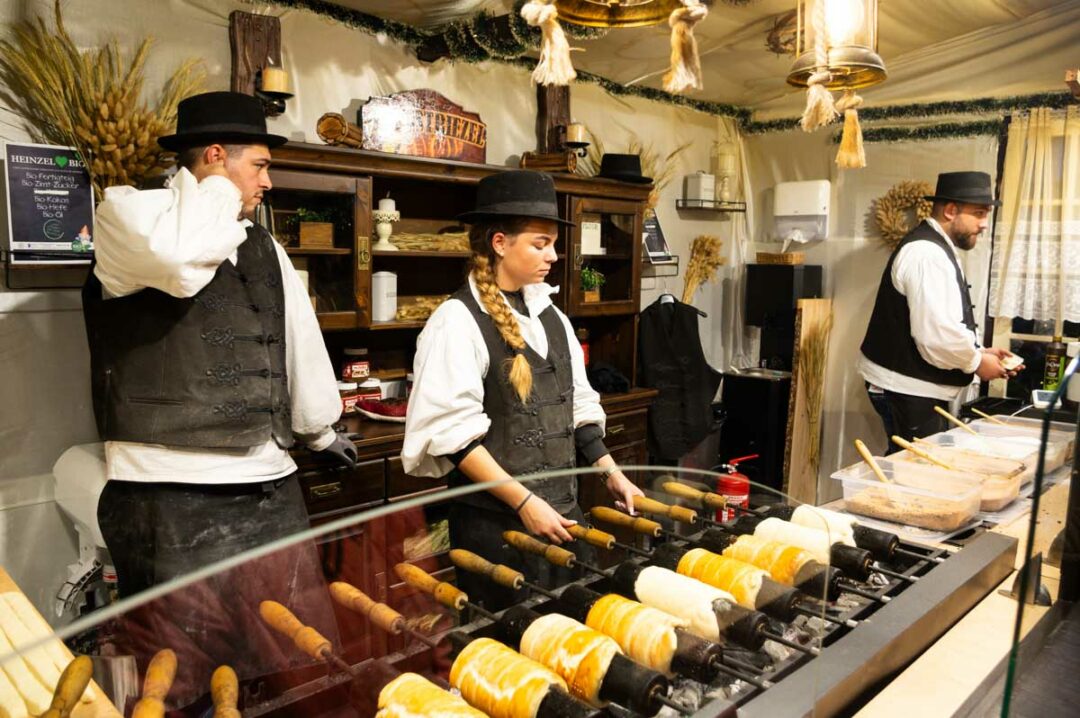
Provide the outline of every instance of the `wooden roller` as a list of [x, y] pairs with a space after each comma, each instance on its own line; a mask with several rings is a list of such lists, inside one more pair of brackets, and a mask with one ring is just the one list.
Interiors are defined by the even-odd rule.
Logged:
[[572, 552], [554, 545], [542, 542], [521, 532], [511, 530], [503, 532], [503, 538], [512, 546], [520, 551], [541, 556], [554, 565], [569, 568], [574, 566], [576, 557]]
[[212, 675], [210, 686], [212, 699], [214, 707], [213, 718], [240, 718], [241, 714], [237, 708], [239, 689], [237, 676], [234, 670], [225, 664], [217, 668]]
[[394, 570], [400, 578], [409, 585], [433, 596], [438, 603], [458, 611], [463, 610], [468, 600], [468, 595], [456, 587], [448, 583], [439, 581], [423, 570], [414, 565], [406, 563], [397, 563]]
[[56, 686], [49, 709], [40, 718], [67, 718], [78, 703], [92, 677], [92, 660], [87, 656], [78, 656], [69, 663], [62, 673]]
[[590, 516], [600, 521], [616, 526], [630, 529], [637, 533], [658, 538], [662, 532], [660, 523], [641, 517], [634, 517], [614, 509], [602, 506], [595, 506], [590, 511]]
[[259, 612], [264, 621], [281, 634], [291, 639], [296, 646], [307, 655], [325, 661], [332, 652], [332, 646], [329, 640], [324, 637], [314, 628], [302, 624], [299, 620], [288, 608], [277, 602], [268, 600], [260, 603]]
[[665, 516], [682, 523], [693, 524], [697, 522], [697, 513], [690, 509], [684, 507], [668, 505], [647, 497], [641, 496], [633, 496], [634, 509], [650, 514]]
[[870, 468], [877, 479], [885, 484], [893, 483], [884, 473], [872, 455], [868, 447], [859, 439], [855, 439], [854, 444], [860, 455]]
[[893, 435], [890, 440], [913, 455], [928, 461], [933, 464], [948, 470], [956, 470], [954, 467], [936, 458], [930, 454], [897, 435]]
[[517, 590], [522, 587], [525, 579], [523, 574], [507, 566], [501, 564], [497, 565], [470, 551], [459, 549], [452, 549], [449, 556], [455, 566], [464, 570], [486, 576], [499, 585]]
[[331, 595], [336, 602], [350, 610], [365, 616], [373, 623], [385, 631], [394, 635], [400, 635], [405, 628], [405, 620], [402, 615], [384, 603], [377, 602], [352, 585], [344, 582], [332, 582], [329, 587]]
[[583, 540], [591, 545], [608, 550], [613, 550], [617, 539], [612, 535], [594, 528], [585, 527], [577, 524], [565, 528], [575, 539]]
[[697, 501], [707, 508], [716, 509], [723, 509], [727, 507], [727, 502], [724, 496], [710, 492], [704, 492], [682, 483], [673, 481], [663, 483], [662, 487], [664, 491], [677, 497], [693, 501]]
[[933, 410], [951, 423], [971, 434], [976, 436], [980, 436], [978, 432], [950, 413], [939, 406], [934, 405]]
[[144, 679], [143, 692], [142, 696], [135, 706], [131, 718], [162, 718], [165, 714], [165, 707], [164, 700], [170, 690], [176, 674], [177, 666], [177, 656], [171, 649], [163, 649], [155, 654], [150, 662]]

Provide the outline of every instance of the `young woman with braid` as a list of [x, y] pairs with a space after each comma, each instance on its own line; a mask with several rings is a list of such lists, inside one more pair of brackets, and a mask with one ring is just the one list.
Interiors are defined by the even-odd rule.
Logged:
[[[556, 289], [544, 282], [556, 257], [555, 246], [559, 225], [573, 225], [558, 217], [554, 184], [547, 174], [521, 170], [490, 175], [479, 183], [477, 209], [458, 218], [470, 224], [471, 270], [466, 284], [434, 312], [418, 340], [402, 458], [408, 474], [435, 477], [449, 474], [450, 486], [492, 482], [490, 489], [465, 495], [450, 505], [450, 544], [522, 570], [530, 580], [554, 587], [573, 578], [569, 573], [535, 557], [524, 557], [503, 542], [502, 531], [524, 529], [542, 539], [567, 546], [586, 559], [589, 548], [574, 541], [565, 528], [583, 517], [577, 505], [577, 479], [571, 476], [518, 483], [512, 477], [574, 467], [577, 453], [603, 472], [583, 480], [603, 481], [622, 509], [640, 492], [616, 466], [603, 444], [605, 416], [597, 393], [586, 380], [583, 355], [567, 317], [551, 303]], [[476, 601], [495, 611], [515, 602], [515, 593], [472, 574], [460, 574], [459, 585]]]

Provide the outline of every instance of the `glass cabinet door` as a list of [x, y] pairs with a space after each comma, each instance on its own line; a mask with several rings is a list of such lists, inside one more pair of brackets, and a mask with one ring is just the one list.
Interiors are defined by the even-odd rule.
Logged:
[[637, 313], [639, 300], [642, 225], [641, 204], [636, 202], [570, 197], [570, 218], [577, 224], [569, 231], [567, 277], [569, 289], [567, 297], [567, 313], [572, 316], [590, 316]]

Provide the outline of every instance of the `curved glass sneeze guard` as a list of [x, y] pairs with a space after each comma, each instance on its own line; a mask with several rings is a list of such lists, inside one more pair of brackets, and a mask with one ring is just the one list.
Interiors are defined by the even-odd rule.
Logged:
[[[498, 530], [525, 530], [511, 510], [494, 518], [475, 505], [481, 486], [443, 491], [350, 516], [232, 558], [84, 617], [58, 634], [71, 648], [91, 657], [99, 686], [94, 699], [128, 714], [143, 692], [150, 660], [167, 648], [175, 655], [175, 680], [162, 682], [156, 670], [144, 690], [158, 689], [172, 715], [212, 715], [211, 679], [219, 665], [231, 666], [238, 679], [238, 706], [244, 716], [372, 716], [382, 702], [386, 715], [426, 714], [409, 700], [431, 707], [459, 692], [489, 715], [587, 716], [610, 704], [612, 714], [720, 715], [725, 707], [755, 699], [778, 681], [801, 676], [815, 694], [818, 653], [884, 600], [881, 595], [900, 583], [875, 563], [874, 537], [852, 532], [851, 520], [816, 511], [764, 486], [752, 486], [757, 512], [731, 509], [735, 518], [721, 524], [717, 499], [700, 495], [718, 486], [715, 472], [661, 467], [630, 467], [623, 469], [653, 502], [640, 505], [636, 522], [616, 511], [596, 469], [561, 471], [521, 479], [537, 493], [599, 496], [609, 507], [593, 509], [580, 525], [597, 529], [566, 545], [571, 555]], [[50, 676], [63, 668], [61, 648], [54, 638], [24, 643], [0, 662]], [[557, 676], [490, 642], [492, 638], [547, 665]], [[29, 714], [43, 713], [51, 687], [46, 683]], [[524, 576], [483, 564], [480, 559], [524, 567]], [[474, 534], [487, 520], [487, 538], [478, 542]], [[463, 543], [474, 548], [473, 555], [449, 549]], [[474, 715], [461, 708], [445, 715]]]

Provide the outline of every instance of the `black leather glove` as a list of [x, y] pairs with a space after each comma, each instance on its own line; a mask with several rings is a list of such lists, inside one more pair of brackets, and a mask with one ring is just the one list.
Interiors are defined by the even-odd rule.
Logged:
[[341, 433], [336, 433], [334, 442], [318, 453], [326, 455], [332, 456], [335, 461], [348, 468], [352, 468], [356, 466], [358, 456], [355, 444], [345, 435]]

